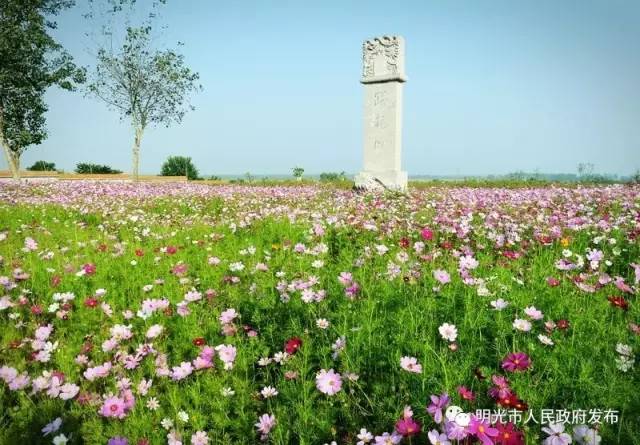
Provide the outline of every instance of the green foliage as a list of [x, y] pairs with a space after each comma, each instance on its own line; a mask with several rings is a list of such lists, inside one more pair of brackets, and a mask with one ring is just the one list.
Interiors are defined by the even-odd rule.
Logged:
[[78, 163], [76, 167], [75, 172], [79, 174], [119, 174], [123, 172], [116, 169], [111, 168], [110, 166], [97, 164], [87, 163]]
[[186, 176], [190, 180], [194, 180], [199, 179], [198, 171], [192, 161], [191, 157], [177, 156], [171, 156], [163, 163], [160, 174], [163, 176]]
[[56, 163], [39, 160], [34, 163], [34, 164], [27, 168], [27, 170], [32, 171], [56, 171], [55, 164]]
[[301, 179], [304, 173], [304, 168], [297, 166], [292, 169], [293, 175], [296, 178]]
[[333, 172], [324, 172], [320, 174], [319, 178], [321, 182], [327, 182], [346, 181], [347, 179], [346, 173], [343, 171], [339, 173]]
[[144, 128], [150, 124], [159, 124], [167, 126], [180, 122], [187, 111], [195, 109], [187, 103], [189, 94], [202, 88], [197, 83], [199, 76], [184, 65], [184, 56], [173, 50], [157, 50], [152, 47], [151, 25], [127, 28], [125, 42], [116, 52], [108, 48], [99, 48], [97, 56], [97, 63], [88, 86], [89, 93], [102, 100], [111, 108], [119, 112], [122, 119], [131, 119], [134, 126]]
[[74, 65], [71, 57], [50, 34], [51, 30], [56, 28], [56, 23], [48, 19], [73, 5], [74, 1], [56, 0], [3, 0], [0, 5], [0, 141], [13, 169], [19, 167], [20, 156], [29, 145], [39, 144], [46, 138], [45, 113], [48, 109], [44, 101], [44, 94], [50, 86], [55, 85], [67, 90], [73, 90], [76, 84], [84, 81], [84, 71]]

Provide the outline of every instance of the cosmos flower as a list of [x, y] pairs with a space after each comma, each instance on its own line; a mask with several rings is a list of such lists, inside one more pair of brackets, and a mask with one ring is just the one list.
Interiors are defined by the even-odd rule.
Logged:
[[569, 445], [572, 441], [571, 436], [567, 433], [564, 432], [564, 425], [561, 423], [553, 424], [555, 423], [550, 423], [547, 427], [543, 427], [541, 430], [549, 436], [543, 441], [543, 445]]
[[433, 395], [430, 396], [431, 402], [427, 408], [427, 412], [433, 416], [435, 423], [440, 424], [443, 419], [443, 411], [449, 403], [450, 399], [448, 394], [444, 393], [439, 396]]
[[473, 415], [471, 417], [471, 421], [469, 425], [469, 432], [477, 437], [481, 441], [483, 445], [494, 445], [493, 438], [497, 437], [499, 433], [498, 429], [492, 427], [488, 421], [480, 419]]
[[438, 329], [440, 334], [442, 338], [451, 342], [453, 342], [456, 340], [458, 332], [456, 326], [448, 323], [443, 323]]
[[342, 387], [342, 380], [340, 374], [336, 373], [331, 369], [328, 371], [321, 369], [316, 376], [316, 386], [319, 391], [325, 394], [329, 395], [333, 395], [340, 391]]
[[502, 363], [502, 368], [510, 372], [523, 371], [529, 369], [531, 363], [529, 358], [527, 354], [520, 352], [516, 352], [507, 355]]
[[415, 420], [410, 416], [408, 417], [403, 417], [396, 422], [395, 428], [398, 433], [404, 437], [409, 437], [417, 435], [421, 432], [421, 427], [420, 423]]
[[113, 417], [121, 419], [126, 416], [125, 403], [123, 399], [115, 396], [110, 397], [106, 398], [99, 412], [105, 417]]
[[405, 356], [400, 358], [400, 364], [401, 368], [409, 372], [421, 374], [422, 372], [422, 365], [418, 363], [417, 358]]
[[272, 414], [264, 414], [258, 418], [258, 422], [255, 425], [259, 433], [261, 433], [263, 439], [266, 438], [276, 424], [276, 417]]

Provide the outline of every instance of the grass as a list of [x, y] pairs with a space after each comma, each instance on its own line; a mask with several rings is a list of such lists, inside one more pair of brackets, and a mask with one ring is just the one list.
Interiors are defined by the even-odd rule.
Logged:
[[[406, 195], [368, 196], [332, 187], [257, 187], [190, 185], [138, 185], [62, 184], [0, 185], [0, 232], [7, 236], [0, 244], [0, 276], [12, 277], [17, 267], [30, 275], [5, 292], [14, 306], [0, 311], [0, 363], [27, 372], [32, 379], [49, 369], [63, 372], [66, 380], [80, 385], [80, 394], [73, 400], [52, 399], [44, 393], [31, 394], [30, 386], [14, 392], [0, 380], [0, 444], [52, 442], [39, 431], [56, 417], [64, 419], [60, 431], [76, 444], [104, 444], [113, 436], [124, 436], [133, 444], [144, 438], [154, 444], [168, 441], [160, 420], [169, 417], [186, 445], [195, 431], [206, 431], [211, 443], [260, 443], [254, 424], [263, 413], [274, 414], [278, 422], [267, 438], [273, 444], [355, 443], [361, 427], [377, 435], [392, 431], [407, 404], [426, 431], [438, 427], [425, 411], [430, 395], [446, 392], [464, 410], [496, 409], [496, 402], [487, 395], [492, 375], [507, 375], [513, 389], [540, 421], [540, 410], [618, 410], [619, 421], [598, 426], [603, 443], [640, 444], [640, 407], [638, 366], [624, 373], [616, 365], [616, 343], [625, 343], [637, 353], [640, 339], [628, 326], [640, 321], [636, 287], [628, 294], [608, 283], [588, 293], [575, 285], [576, 276], [592, 285], [604, 273], [634, 285], [633, 263], [640, 263], [638, 239], [639, 187], [468, 189], [432, 187]], [[192, 342], [202, 336], [208, 345], [233, 344], [238, 350], [233, 370], [225, 370], [217, 357], [214, 368], [198, 371], [179, 382], [157, 375], [153, 357], [145, 357], [137, 368], [128, 370], [101, 347], [114, 324], [130, 324], [134, 336], [115, 349], [133, 354], [151, 325], [162, 324], [165, 332], [151, 343], [158, 353], [166, 353], [170, 367], [195, 359], [201, 349]], [[137, 401], [124, 420], [106, 418], [98, 414], [103, 395], [118, 392], [116, 381], [129, 378]], [[47, 364], [30, 360], [35, 328], [49, 323], [55, 326], [50, 338], [59, 345]], [[94, 364], [115, 363], [109, 377], [88, 382], [75, 359], [85, 344], [93, 345], [87, 356]], [[310, 282], [316, 276], [315, 291], [324, 290], [327, 296], [321, 302], [303, 303], [300, 290], [289, 291], [284, 303], [278, 283]], [[343, 376], [343, 389], [332, 397], [317, 390], [314, 377], [320, 369], [333, 369]], [[144, 299], [165, 297], [171, 302], [171, 311], [125, 320], [123, 311], [138, 312]], [[273, 357], [292, 336], [302, 339], [302, 347], [284, 364], [257, 365], [261, 357]], [[520, 373], [507, 373], [499, 366], [506, 355], [519, 350], [530, 355], [532, 368]], [[465, 285], [458, 272], [460, 251], [471, 250], [480, 265], [470, 275], [483, 281]], [[530, 305], [544, 312], [544, 320], [534, 321], [531, 332], [516, 332], [511, 323]], [[55, 292], [72, 292], [75, 296], [65, 320], [47, 311]], [[217, 296], [189, 304], [190, 315], [178, 316], [176, 304], [192, 289], [215, 291]], [[561, 271], [554, 266], [567, 249], [586, 262], [580, 270]], [[218, 316], [229, 307], [239, 312], [235, 335], [224, 335]], [[345, 297], [345, 286], [336, 279], [343, 272], [351, 272], [360, 289], [354, 300]], [[530, 445], [546, 437], [537, 423], [518, 424]], [[457, 326], [456, 352], [437, 332], [444, 322]], [[101, 287], [107, 291], [98, 301], [110, 304], [113, 315], [83, 303]], [[415, 356], [424, 369], [419, 375], [400, 368], [401, 356]], [[602, 250], [604, 258], [594, 270], [584, 258], [590, 248]], [[542, 321], [568, 319], [569, 329], [546, 332]], [[431, 273], [438, 268], [451, 274], [451, 284], [440, 285]], [[462, 400], [456, 391], [463, 384], [477, 395], [474, 403]], [[620, 295], [630, 304], [627, 311], [612, 306], [606, 297]], [[135, 391], [140, 379], [154, 379], [147, 396]], [[504, 311], [493, 311], [489, 302], [501, 297], [510, 303]], [[347, 340], [345, 349], [334, 359], [332, 346], [341, 336]], [[279, 395], [264, 400], [259, 391], [266, 386], [276, 387]], [[95, 275], [76, 276], [84, 264], [95, 264]], [[161, 406], [155, 412], [144, 406], [152, 396]], [[27, 236], [37, 241], [37, 249], [24, 251]], [[546, 333], [555, 346], [544, 346], [536, 337]], [[433, 229], [433, 240], [422, 240], [422, 227]], [[329, 321], [329, 329], [319, 329], [315, 323], [320, 317]], [[245, 270], [232, 272], [230, 264], [242, 261]], [[500, 236], [513, 241], [510, 245], [495, 247]], [[171, 273], [179, 263], [188, 266], [184, 274]], [[424, 431], [410, 443], [428, 443]], [[412, 245], [424, 241], [424, 251], [417, 254]], [[187, 423], [177, 419], [180, 410], [190, 415]], [[558, 278], [559, 286], [548, 286], [547, 277]], [[175, 255], [161, 251], [168, 246], [178, 247]], [[380, 244], [390, 248], [383, 256], [376, 252]], [[216, 267], [207, 261], [213, 255], [222, 261]], [[41, 315], [32, 314], [34, 304], [45, 309]], [[236, 394], [225, 398], [222, 388], [231, 388]], [[306, 253], [296, 253], [297, 243], [306, 245]], [[510, 259], [504, 252], [519, 252], [520, 258]], [[255, 270], [259, 262], [268, 265], [268, 271]], [[285, 378], [286, 371], [296, 372], [296, 378]], [[348, 373], [358, 374], [357, 380], [346, 379]], [[481, 296], [484, 286], [491, 295]]]

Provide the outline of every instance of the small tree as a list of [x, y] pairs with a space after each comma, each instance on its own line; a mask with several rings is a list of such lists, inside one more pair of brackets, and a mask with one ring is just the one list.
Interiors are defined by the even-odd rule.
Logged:
[[139, 156], [141, 143], [144, 132], [149, 125], [158, 124], [169, 126], [173, 123], [180, 123], [186, 112], [195, 108], [187, 104], [188, 95], [202, 88], [196, 82], [200, 76], [185, 66], [183, 56], [172, 50], [161, 51], [152, 48], [151, 26], [147, 25], [140, 27], [127, 27], [124, 45], [116, 52], [106, 47], [99, 48], [97, 56], [97, 65], [88, 89], [89, 93], [103, 101], [111, 108], [119, 112], [122, 119], [129, 119], [134, 130], [132, 177], [137, 182], [139, 173]]
[[55, 165], [55, 163], [41, 160], [40, 161], [36, 161], [34, 164], [27, 168], [27, 170], [32, 171], [54, 171], [56, 170]]
[[197, 169], [193, 163], [191, 157], [177, 156], [170, 156], [163, 164], [161, 170], [161, 176], [186, 176], [190, 180], [195, 180], [199, 178], [199, 174]]
[[293, 175], [298, 181], [301, 181], [304, 173], [304, 168], [300, 167], [295, 167], [292, 169]]
[[45, 115], [47, 107], [44, 101], [44, 95], [49, 86], [56, 85], [67, 90], [73, 90], [76, 83], [81, 83], [84, 79], [84, 72], [76, 68], [71, 57], [48, 32], [56, 27], [56, 23], [48, 19], [74, 4], [73, 0], [1, 0], [0, 5], [0, 142], [13, 177], [18, 180], [20, 168], [20, 157], [29, 146], [39, 144], [46, 138]]

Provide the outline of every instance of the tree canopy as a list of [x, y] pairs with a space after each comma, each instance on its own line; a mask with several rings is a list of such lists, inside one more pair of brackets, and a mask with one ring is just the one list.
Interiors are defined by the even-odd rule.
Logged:
[[57, 24], [49, 19], [75, 3], [71, 0], [3, 0], [0, 4], [0, 142], [14, 177], [18, 177], [20, 156], [29, 146], [39, 144], [46, 138], [45, 113], [48, 109], [43, 98], [45, 91], [54, 84], [66, 90], [73, 90], [77, 84], [84, 82], [84, 70], [77, 68], [73, 62], [72, 58], [50, 34], [51, 30], [56, 28]]

